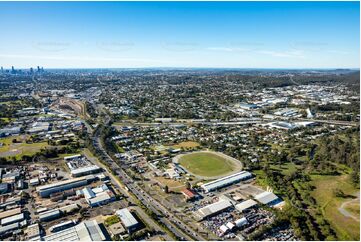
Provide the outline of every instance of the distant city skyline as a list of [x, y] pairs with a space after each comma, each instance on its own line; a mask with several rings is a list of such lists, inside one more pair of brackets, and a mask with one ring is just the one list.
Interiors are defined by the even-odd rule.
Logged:
[[101, 2], [0, 2], [0, 22], [2, 23], [0, 43], [0, 65], [6, 69], [42, 66], [46, 68], [143, 68], [166, 67], [191, 68], [258, 68], [307, 69], [328, 68], [360, 68], [360, 23], [359, 2]]

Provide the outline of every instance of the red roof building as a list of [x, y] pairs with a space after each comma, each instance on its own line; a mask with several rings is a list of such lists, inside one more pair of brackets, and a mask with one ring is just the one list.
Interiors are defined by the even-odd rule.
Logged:
[[184, 189], [181, 191], [182, 193], [186, 198], [186, 200], [191, 200], [197, 196], [197, 194], [191, 190], [189, 189]]

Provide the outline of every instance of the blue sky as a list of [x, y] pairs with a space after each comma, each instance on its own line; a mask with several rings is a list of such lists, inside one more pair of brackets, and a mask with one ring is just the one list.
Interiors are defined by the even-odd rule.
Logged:
[[39, 65], [45, 68], [76, 68], [167, 67], [214, 67], [249, 68], [358, 68], [360, 63], [360, 23], [359, 2], [105, 2], [0, 2], [0, 21], [1, 25], [0, 50], [0, 66], [7, 68], [11, 66], [26, 68]]

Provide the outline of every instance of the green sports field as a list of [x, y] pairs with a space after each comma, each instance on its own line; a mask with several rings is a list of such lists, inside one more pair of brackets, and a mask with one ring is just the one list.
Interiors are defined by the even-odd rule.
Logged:
[[237, 169], [237, 164], [233, 161], [229, 159], [223, 157], [214, 153], [206, 152], [196, 152], [184, 155], [179, 158], [179, 163], [190, 172], [196, 175], [208, 177], [220, 176], [231, 172]]

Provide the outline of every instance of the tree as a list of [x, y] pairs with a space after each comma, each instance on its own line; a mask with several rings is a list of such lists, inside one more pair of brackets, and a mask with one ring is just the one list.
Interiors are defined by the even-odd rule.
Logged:
[[334, 188], [333, 194], [337, 197], [344, 197], [345, 195], [343, 191], [341, 189], [337, 188], [335, 190]]
[[167, 193], [169, 193], [169, 188], [167, 184], [164, 188], [164, 192]]

